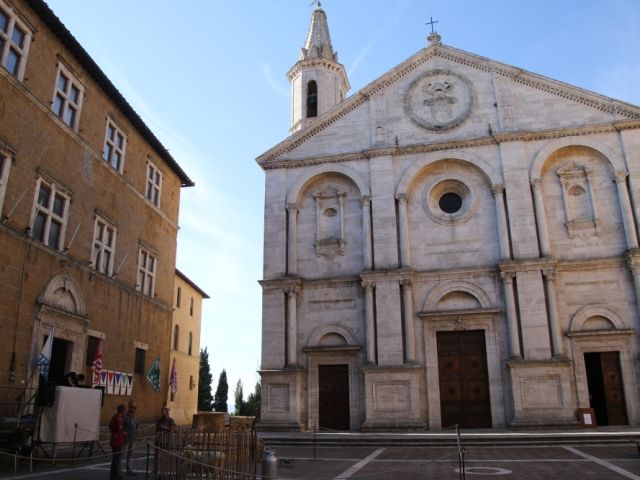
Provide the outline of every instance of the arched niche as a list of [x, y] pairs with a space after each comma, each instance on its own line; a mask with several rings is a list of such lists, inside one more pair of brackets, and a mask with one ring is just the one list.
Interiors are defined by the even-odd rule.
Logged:
[[581, 308], [572, 317], [569, 331], [572, 333], [585, 332], [625, 330], [625, 322], [621, 315], [609, 307], [594, 305], [589, 305]]
[[65, 275], [59, 275], [50, 280], [39, 300], [40, 303], [74, 315], [82, 316], [86, 316], [86, 305], [79, 285], [71, 278]]
[[587, 147], [599, 153], [610, 165], [612, 174], [619, 172], [626, 172], [626, 168], [623, 161], [618, 154], [608, 147], [592, 139], [584, 138], [567, 137], [552, 141], [545, 145], [538, 153], [533, 160], [530, 171], [530, 176], [531, 182], [540, 178], [544, 164], [549, 157], [558, 150], [567, 147]]
[[354, 346], [358, 344], [356, 336], [350, 328], [336, 323], [317, 326], [311, 333], [307, 345], [311, 347], [342, 346]]
[[357, 187], [361, 196], [366, 197], [370, 196], [370, 192], [369, 187], [361, 175], [352, 169], [341, 165], [320, 165], [308, 170], [304, 173], [292, 184], [288, 191], [286, 202], [288, 204], [297, 204], [301, 192], [310, 181], [319, 176], [325, 174], [337, 174], [345, 176], [353, 182]]
[[423, 311], [426, 312], [441, 310], [442, 305], [441, 302], [449, 297], [457, 296], [465, 304], [471, 306], [473, 299], [477, 302], [478, 306], [474, 308], [484, 309], [491, 308], [491, 301], [489, 296], [485, 293], [483, 289], [472, 283], [464, 281], [448, 281], [438, 285], [429, 292], [423, 306]]
[[437, 162], [449, 160], [458, 161], [480, 171], [492, 189], [500, 185], [504, 184], [501, 174], [487, 162], [477, 156], [462, 152], [456, 152], [451, 154], [443, 155], [440, 151], [425, 155], [421, 160], [415, 162], [404, 172], [396, 189], [396, 195], [406, 195], [410, 189], [413, 182], [425, 168]]

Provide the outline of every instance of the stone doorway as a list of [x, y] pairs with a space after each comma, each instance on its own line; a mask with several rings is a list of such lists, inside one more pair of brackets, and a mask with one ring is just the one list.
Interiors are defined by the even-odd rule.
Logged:
[[442, 429], [458, 425], [463, 428], [491, 428], [492, 424], [486, 348], [484, 330], [469, 330], [467, 331], [443, 331], [437, 332], [437, 342], [441, 419]]
[[597, 425], [601, 426], [612, 425], [624, 425], [628, 424], [621, 370], [620, 365], [620, 356], [618, 350], [608, 352], [585, 352], [584, 357], [590, 405], [595, 411]]
[[349, 366], [345, 364], [337, 364], [335, 365], [318, 365], [318, 372], [319, 400], [319, 427], [322, 429], [341, 430], [350, 430], [349, 379]]
[[69, 360], [73, 350], [73, 343], [64, 339], [54, 337], [52, 347], [51, 361], [49, 373], [49, 380], [56, 382], [57, 385], [66, 385], [64, 376], [68, 371]]

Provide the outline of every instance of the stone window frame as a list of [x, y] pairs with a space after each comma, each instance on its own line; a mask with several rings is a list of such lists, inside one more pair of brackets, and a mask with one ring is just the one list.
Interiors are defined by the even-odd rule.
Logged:
[[[473, 186], [461, 176], [453, 174], [439, 175], [431, 180], [423, 190], [422, 199], [423, 208], [429, 217], [437, 223], [444, 225], [455, 225], [464, 223], [470, 219], [476, 211], [479, 203]], [[448, 193], [454, 193], [461, 197], [462, 201], [462, 206], [458, 211], [451, 213], [447, 213], [442, 210], [439, 204], [441, 197]]]
[[[53, 92], [51, 107], [53, 114], [61, 120], [66, 125], [74, 131], [78, 130], [80, 114], [82, 109], [84, 94], [84, 86], [77, 76], [66, 66], [62, 62], [58, 62], [56, 77]], [[74, 88], [77, 92], [75, 100], [70, 93]], [[67, 118], [70, 111], [74, 112], [71, 119]], [[66, 81], [64, 85], [60, 84], [62, 77]]]
[[[110, 276], [113, 274], [113, 269], [116, 247], [118, 229], [116, 225], [100, 214], [96, 214], [94, 225], [94, 233], [92, 245], [91, 266], [98, 272]], [[106, 238], [104, 237], [110, 232], [111, 236]]]
[[[68, 224], [69, 210], [71, 195], [67, 190], [56, 182], [45, 178], [39, 175], [36, 179], [36, 185], [31, 216], [29, 232], [30, 236], [45, 245], [60, 251], [64, 251], [64, 245], [66, 230]], [[50, 245], [51, 223], [55, 222], [60, 225], [60, 229], [57, 240], [57, 245], [54, 246]], [[36, 219], [39, 215], [43, 215], [44, 219], [44, 224], [41, 238], [36, 238], [34, 228]], [[40, 191], [43, 185], [49, 187], [49, 194], [47, 206], [40, 203]], [[62, 211], [61, 215], [52, 209], [56, 198], [61, 198], [63, 202]]]
[[157, 252], [142, 244], [139, 246], [138, 257], [138, 273], [137, 277], [136, 290], [150, 297], [154, 297], [155, 291], [155, 286], [158, 258]]
[[[146, 371], [146, 353], [148, 349], [148, 344], [138, 341], [134, 341], [134, 374], [145, 375]], [[138, 351], [143, 352], [139, 357]]]
[[[344, 255], [345, 246], [347, 242], [345, 236], [345, 203], [347, 195], [346, 191], [341, 191], [332, 186], [327, 186], [321, 190], [312, 194], [314, 199], [316, 214], [316, 240], [315, 247], [316, 255], [331, 259], [339, 255]], [[323, 219], [325, 211], [333, 209], [338, 217], [339, 223], [339, 234], [337, 238], [328, 236], [324, 226]]]
[[5, 152], [0, 149], [0, 217], [4, 218], [2, 216], [4, 201], [7, 189], [9, 176], [11, 167], [13, 162], [12, 156]]
[[174, 325], [172, 346], [173, 350], [178, 351], [179, 351], [180, 328], [178, 324]]
[[[14, 9], [4, 1], [0, 0], [0, 13], [7, 17], [6, 30], [0, 29], [0, 63], [4, 69], [19, 80], [23, 80], [30, 46], [33, 34], [33, 30], [24, 23]], [[13, 71], [9, 70], [8, 63], [10, 53], [14, 54], [16, 58], [16, 62]], [[22, 36], [21, 43], [15, 37], [16, 31], [22, 32]]]
[[145, 198], [156, 207], [160, 207], [160, 203], [163, 177], [161, 170], [150, 160], [147, 162], [146, 177]]
[[122, 174], [123, 173], [126, 150], [127, 136], [123, 129], [112, 119], [108, 117], [106, 124], [104, 144], [102, 155], [102, 158], [117, 171]]
[[[598, 217], [598, 213], [593, 186], [593, 170], [575, 163], [571, 163], [556, 170], [560, 183], [562, 192], [563, 204], [565, 211], [565, 225], [570, 238], [572, 239], [578, 236], [599, 236], [601, 223]], [[576, 187], [581, 188], [589, 197], [589, 205], [591, 212], [591, 218], [578, 218], [572, 208], [570, 199], [571, 191]]]

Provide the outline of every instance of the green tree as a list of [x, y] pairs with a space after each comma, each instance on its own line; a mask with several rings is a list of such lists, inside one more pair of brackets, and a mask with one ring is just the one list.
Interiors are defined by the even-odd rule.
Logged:
[[260, 417], [261, 392], [261, 383], [257, 382], [255, 386], [255, 391], [249, 395], [247, 402], [245, 402], [245, 414], [249, 416], [253, 416]]
[[213, 407], [212, 386], [212, 376], [210, 368], [208, 352], [206, 347], [200, 351], [199, 377], [198, 386], [198, 397], [197, 404], [198, 411], [211, 411]]
[[239, 379], [236, 385], [234, 394], [235, 404], [234, 402], [235, 410], [235, 415], [241, 416], [245, 415], [244, 410], [245, 412], [245, 404], [243, 396], [243, 385], [241, 379]]
[[226, 371], [227, 370], [223, 369], [220, 375], [216, 391], [214, 396], [213, 407], [215, 411], [220, 412], [227, 412], [228, 410], [227, 402], [228, 396], [228, 387]]

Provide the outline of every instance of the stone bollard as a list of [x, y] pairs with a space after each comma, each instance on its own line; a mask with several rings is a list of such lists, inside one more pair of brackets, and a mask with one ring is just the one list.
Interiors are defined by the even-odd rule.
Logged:
[[262, 480], [276, 480], [278, 474], [277, 470], [278, 465], [278, 461], [275, 454], [275, 450], [271, 448], [265, 448], [264, 450], [262, 464]]

